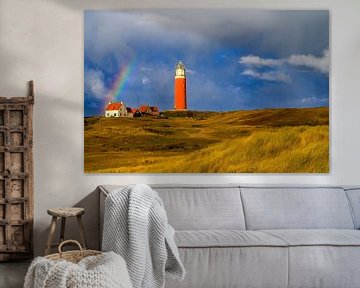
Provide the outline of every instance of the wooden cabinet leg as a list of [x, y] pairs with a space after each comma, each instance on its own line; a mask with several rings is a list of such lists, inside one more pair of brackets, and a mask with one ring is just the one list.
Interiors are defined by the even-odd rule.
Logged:
[[51, 224], [46, 247], [45, 254], [46, 255], [50, 254], [51, 250], [51, 246], [53, 237], [55, 231], [57, 218], [56, 216], [53, 216], [51, 222]]
[[61, 220], [61, 227], [60, 236], [60, 240], [59, 244], [64, 241], [65, 226], [66, 222], [66, 218], [64, 217], [62, 217]]
[[80, 230], [80, 234], [81, 242], [83, 243], [81, 243], [84, 249], [87, 249], [87, 245], [85, 236], [85, 232], [83, 223], [81, 215], [78, 215], [77, 218], [79, 224]]

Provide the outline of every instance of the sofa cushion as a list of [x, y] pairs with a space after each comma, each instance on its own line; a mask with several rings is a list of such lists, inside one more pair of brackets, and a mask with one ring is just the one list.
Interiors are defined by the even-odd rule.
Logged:
[[320, 245], [343, 246], [360, 246], [360, 231], [356, 230], [340, 229], [302, 229], [298, 230], [262, 230], [262, 232], [266, 233], [282, 240], [286, 242], [290, 246], [316, 246]]
[[186, 271], [186, 275], [184, 281], [179, 281], [175, 280], [170, 277], [166, 278], [166, 288], [223, 288], [232, 287], [237, 288], [241, 287], [256, 288], [287, 288], [288, 280], [288, 247], [210, 247], [208, 248], [179, 248], [179, 254]]
[[[149, 185], [158, 193], [162, 200], [168, 217], [168, 221], [176, 230], [217, 229], [224, 229], [245, 230], [245, 223], [240, 194], [240, 190], [238, 186], [212, 186], [210, 187], [202, 185]], [[102, 185], [101, 188], [106, 194], [125, 186], [117, 185]]]
[[324, 288], [331, 288], [348, 287], [354, 288], [359, 287], [360, 279], [360, 231], [344, 229], [333, 230], [320, 229], [316, 230], [268, 230], [262, 231], [285, 241], [290, 245], [289, 250], [289, 288], [315, 287]]
[[184, 230], [182, 231], [176, 231], [175, 237], [175, 241], [178, 247], [234, 247], [271, 246], [275, 246], [286, 247], [289, 245], [286, 242], [278, 238], [263, 232], [257, 231], [231, 230]]
[[177, 230], [194, 230], [198, 229], [202, 230], [231, 229], [240, 230], [245, 229], [245, 222], [243, 213], [239, 187], [207, 187], [203, 186], [199, 187], [159, 187], [153, 186], [154, 190], [156, 190], [163, 201], [168, 218], [169, 223]]
[[341, 287], [352, 288], [360, 288], [360, 250], [358, 246], [324, 246], [295, 246], [289, 247], [289, 288], [302, 288], [306, 287], [327, 288], [337, 288]]
[[356, 229], [360, 229], [360, 188], [352, 188], [346, 190], [347, 195], [350, 202], [354, 218]]
[[291, 188], [279, 187], [245, 188], [241, 187], [241, 195], [243, 203], [247, 229], [252, 230], [281, 229], [354, 229], [354, 224], [348, 199], [345, 192], [342, 188], [321, 188], [305, 187]]

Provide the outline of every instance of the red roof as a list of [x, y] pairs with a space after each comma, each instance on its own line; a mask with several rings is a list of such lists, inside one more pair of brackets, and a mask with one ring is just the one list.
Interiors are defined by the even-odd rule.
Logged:
[[131, 112], [134, 113], [139, 109], [136, 108], [131, 108]]
[[115, 102], [107, 105], [106, 110], [118, 110], [122, 107], [123, 103]]
[[149, 105], [143, 105], [139, 107], [139, 110], [143, 113], [145, 113], [149, 111], [150, 109]]

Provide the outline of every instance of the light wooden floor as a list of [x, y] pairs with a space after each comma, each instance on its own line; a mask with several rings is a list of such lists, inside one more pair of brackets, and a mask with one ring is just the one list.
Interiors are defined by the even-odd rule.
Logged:
[[0, 263], [0, 287], [13, 288], [22, 288], [23, 286], [24, 278], [26, 274], [28, 266], [30, 265], [30, 260], [25, 262], [4, 263]]

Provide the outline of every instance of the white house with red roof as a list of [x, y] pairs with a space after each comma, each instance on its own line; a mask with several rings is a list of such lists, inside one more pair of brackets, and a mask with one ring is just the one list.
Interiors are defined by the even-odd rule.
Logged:
[[136, 108], [126, 107], [125, 103], [123, 102], [112, 102], [110, 101], [106, 107], [105, 110], [105, 117], [141, 117], [143, 114], [156, 116], [160, 115], [159, 109], [155, 106], [143, 105], [138, 108]]
[[123, 102], [112, 102], [110, 101], [105, 110], [105, 117], [124, 117], [133, 116], [128, 114], [127, 108]]

